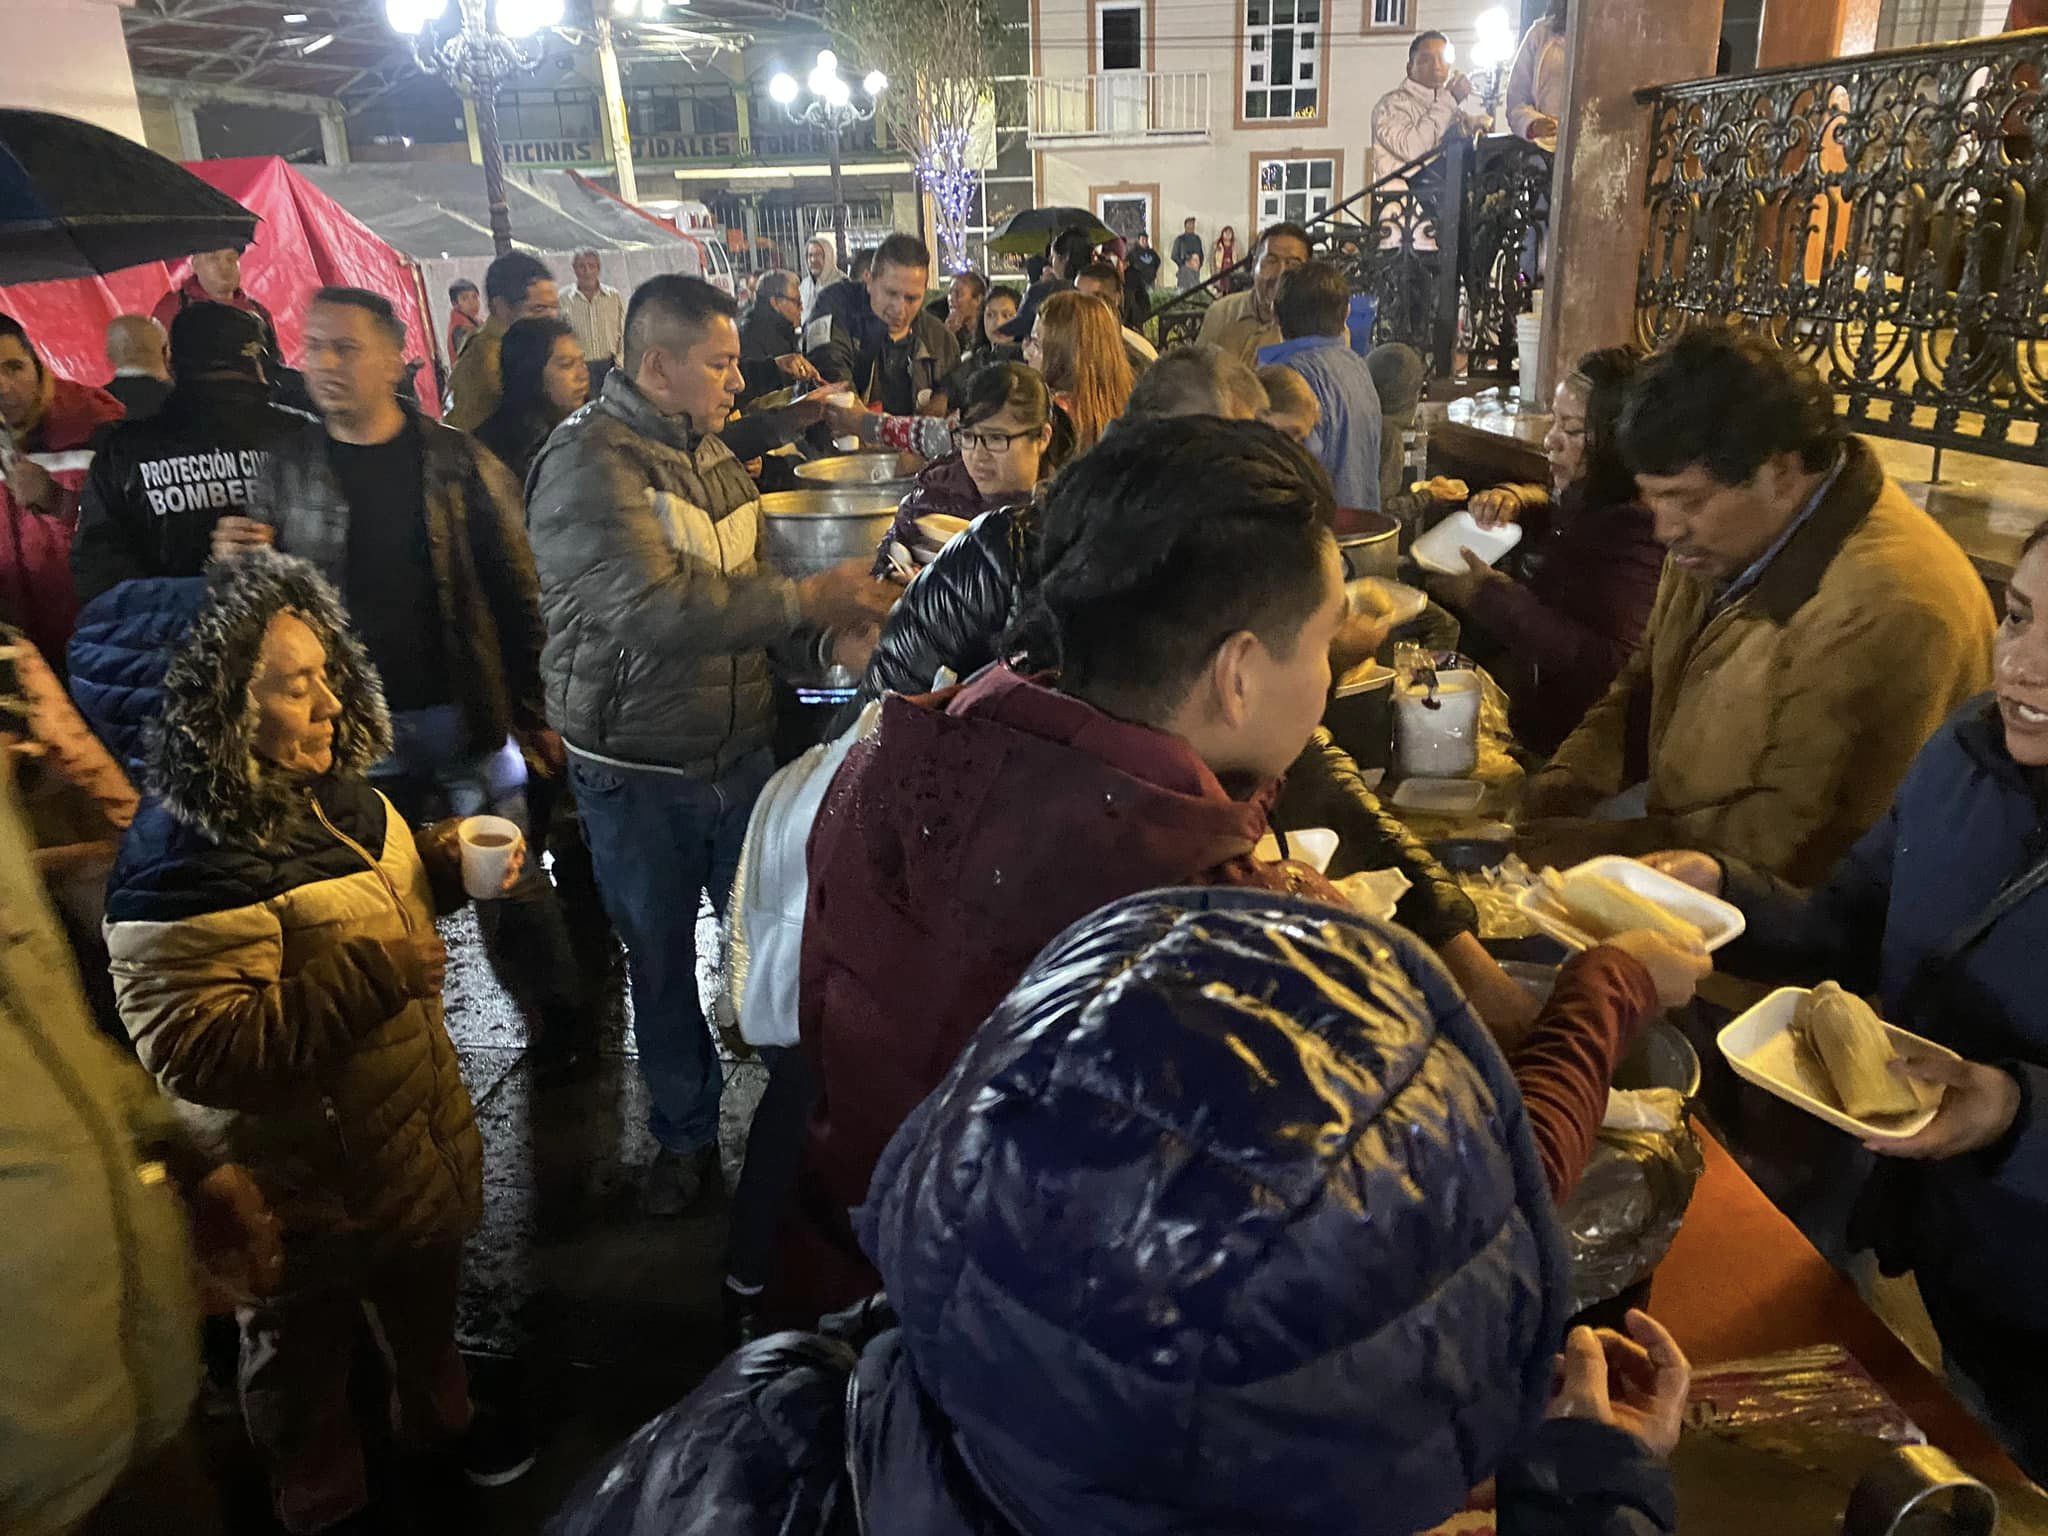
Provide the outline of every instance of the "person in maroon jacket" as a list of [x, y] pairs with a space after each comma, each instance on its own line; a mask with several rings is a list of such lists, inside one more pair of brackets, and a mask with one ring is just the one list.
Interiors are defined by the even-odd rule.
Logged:
[[152, 314], [169, 334], [177, 315], [191, 304], [211, 302], [238, 308], [257, 317], [265, 330], [268, 352], [275, 358], [281, 358], [275, 322], [265, 306], [242, 288], [242, 246], [194, 253], [190, 275], [160, 298]]
[[[1342, 900], [1313, 870], [1255, 857], [1280, 776], [1302, 751], [1327, 702], [1330, 642], [1346, 619], [1329, 478], [1302, 449], [1263, 424], [1177, 419], [1125, 423], [1061, 475], [1048, 498], [1043, 577], [1010, 652], [1024, 659], [927, 698], [887, 697], [877, 733], [854, 748], [828, 791], [809, 842], [809, 897], [798, 968], [801, 1045], [818, 1090], [763, 1320], [798, 1320], [863, 1299], [879, 1286], [851, 1226], [885, 1144], [1044, 945], [1075, 919], [1146, 888], [1198, 885], [1250, 886]], [[1549, 1005], [1513, 1054], [1553, 1190], [1575, 1183], [1600, 1120], [1613, 1063], [1651, 1013], [1688, 996], [1707, 959], [1636, 934], [1568, 964]]]
[[1424, 577], [1432, 597], [1467, 621], [1463, 648], [1486, 664], [1509, 694], [1511, 726], [1521, 743], [1540, 756], [1551, 755], [1604, 693], [1634, 650], [1654, 602], [1665, 553], [1616, 444], [1616, 424], [1639, 359], [1634, 350], [1618, 347], [1587, 352], [1554, 390], [1552, 423], [1545, 440], [1552, 486], [1502, 485], [1473, 494], [1467, 508], [1483, 527], [1519, 521], [1526, 536], [1508, 563], [1517, 574], [1490, 567], [1468, 551], [1464, 573]]
[[61, 672], [78, 607], [70, 564], [70, 551], [96, 435], [123, 416], [123, 405], [104, 389], [64, 379], [50, 370], [17, 318], [0, 312], [0, 620], [20, 627], [52, 666]]

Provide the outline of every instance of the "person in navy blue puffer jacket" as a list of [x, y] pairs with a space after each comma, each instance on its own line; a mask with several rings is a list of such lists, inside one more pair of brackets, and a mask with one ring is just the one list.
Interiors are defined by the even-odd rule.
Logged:
[[147, 727], [163, 712], [163, 680], [176, 650], [206, 597], [207, 585], [203, 577], [142, 577], [121, 582], [89, 601], [79, 614], [67, 651], [68, 684], [74, 703], [96, 735], [139, 783], [141, 779]]
[[[670, 1536], [680, 1532], [1017, 1536], [1222, 1532], [1410, 1536], [1462, 1508], [1472, 1488], [1494, 1477], [1503, 1528], [1525, 1536], [1653, 1536], [1674, 1528], [1673, 1489], [1661, 1458], [1675, 1442], [1689, 1371], [1668, 1334], [1639, 1314], [1629, 1321], [1639, 1343], [1579, 1329], [1566, 1342], [1567, 1260], [1523, 1107], [1507, 1065], [1444, 971], [1402, 930], [1303, 900], [1246, 889], [1148, 892], [1093, 913], [1050, 945], [888, 1147], [856, 1224], [888, 1296], [814, 1334], [778, 1334], [734, 1355], [684, 1402], [643, 1428], [575, 1494], [551, 1528], [556, 1536]], [[1561, 1341], [1565, 1386], [1551, 1394]]]
[[[1876, 998], [1886, 1020], [1958, 1052], [1961, 1063], [1930, 1061], [1919, 1075], [1944, 1089], [1940, 1112], [1924, 1132], [1859, 1149], [1835, 1132], [1788, 1163], [1810, 1190], [1818, 1175], [1867, 1177], [1847, 1233], [1850, 1247], [1873, 1246], [1886, 1274], [1912, 1270], [1940, 1337], [1952, 1382], [1959, 1378], [2029, 1476], [2048, 1479], [2048, 1401], [2040, 1363], [2048, 1353], [2048, 1297], [2038, 1280], [2048, 1262], [2048, 1008], [2042, 986], [2048, 943], [2048, 600], [2048, 523], [2028, 539], [2012, 573], [1994, 653], [1995, 692], [1968, 703], [1935, 734], [1914, 761], [1890, 810], [1809, 896], [1748, 865], [1695, 852], [1654, 853], [1647, 861], [1733, 902], [1746, 913], [1747, 932], [1720, 957], [1736, 975], [1808, 985], [1827, 979]], [[2014, 897], [1989, 923], [1999, 897]]]

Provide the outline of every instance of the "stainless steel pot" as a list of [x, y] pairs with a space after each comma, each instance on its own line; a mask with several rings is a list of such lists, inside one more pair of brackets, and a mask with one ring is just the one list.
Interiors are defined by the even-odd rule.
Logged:
[[861, 452], [814, 459], [797, 465], [793, 473], [799, 481], [822, 486], [896, 486], [898, 496], [909, 489], [909, 483], [927, 462], [915, 453]]
[[1347, 510], [1341, 519], [1354, 530], [1338, 534], [1338, 540], [1348, 579], [1372, 576], [1395, 580], [1398, 575], [1400, 522], [1389, 514], [1362, 510]]
[[1339, 682], [1322, 718], [1337, 745], [1349, 754], [1362, 769], [1386, 769], [1391, 759], [1392, 703], [1395, 674], [1391, 669], [1367, 662]]
[[778, 572], [799, 580], [850, 559], [871, 560], [895, 516], [899, 495], [884, 485], [843, 484], [772, 493], [762, 497], [761, 560]]
[[[1618, 1089], [1669, 1088], [1678, 1090], [1689, 1104], [1699, 1096], [1702, 1080], [1702, 1065], [1697, 1051], [1681, 1029], [1666, 1017], [1652, 1019], [1629, 1054], [1618, 1063], [1611, 1082]], [[1512, 960], [1501, 962], [1502, 971], [1541, 1000], [1546, 1002], [1555, 984], [1559, 967]]]

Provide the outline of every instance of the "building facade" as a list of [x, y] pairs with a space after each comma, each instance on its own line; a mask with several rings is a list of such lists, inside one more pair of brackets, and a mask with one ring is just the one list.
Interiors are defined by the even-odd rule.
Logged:
[[1121, 234], [1146, 229], [1166, 248], [1191, 216], [1208, 250], [1226, 226], [1245, 255], [1259, 228], [1280, 219], [1309, 220], [1368, 185], [1371, 174], [1371, 116], [1375, 102], [1403, 78], [1409, 44], [1419, 29], [1445, 32], [1465, 68], [1478, 14], [1502, 0], [1033, 0], [1029, 135], [1041, 201], [1089, 208]]

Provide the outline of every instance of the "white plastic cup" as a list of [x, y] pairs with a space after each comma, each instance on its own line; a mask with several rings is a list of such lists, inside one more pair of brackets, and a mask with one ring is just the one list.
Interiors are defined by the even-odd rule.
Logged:
[[458, 832], [461, 857], [462, 883], [467, 894], [475, 900], [492, 900], [503, 897], [506, 874], [515, 855], [524, 845], [523, 833], [515, 822], [499, 816], [482, 815], [464, 818]]

